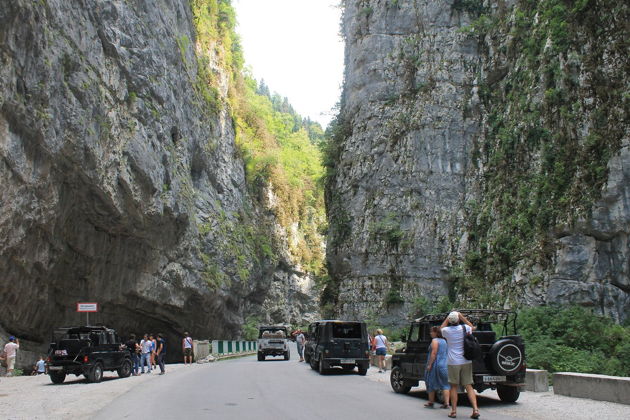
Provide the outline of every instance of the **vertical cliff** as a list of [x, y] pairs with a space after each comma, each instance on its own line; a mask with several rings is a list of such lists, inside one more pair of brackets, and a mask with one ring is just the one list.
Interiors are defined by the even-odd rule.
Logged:
[[274, 207], [250, 193], [241, 150], [235, 145], [237, 101], [242, 61], [233, 29], [233, 13], [228, 1], [151, 0], [147, 1], [17, 1], [3, 1], [0, 10], [0, 187], [0, 293], [3, 297], [0, 316], [4, 329], [34, 343], [46, 343], [51, 327], [82, 322], [74, 310], [77, 301], [99, 301], [101, 312], [91, 321], [104, 322], [126, 332], [162, 331], [174, 337], [186, 329], [201, 337], [238, 337], [245, 318], [253, 314], [271, 322], [299, 322], [317, 312], [311, 276], [303, 272], [283, 242], [287, 235]]
[[349, 0], [345, 2], [342, 29], [346, 42], [346, 72], [341, 107], [328, 147], [327, 202], [330, 230], [327, 252], [330, 279], [322, 298], [329, 307], [346, 316], [365, 316], [387, 322], [409, 314], [412, 309], [442, 299], [456, 300], [461, 304], [489, 306], [570, 302], [592, 306], [619, 319], [626, 318], [630, 290], [627, 285], [628, 169], [628, 60], [622, 45], [628, 34], [623, 23], [629, 8], [612, 2], [516, 1]]

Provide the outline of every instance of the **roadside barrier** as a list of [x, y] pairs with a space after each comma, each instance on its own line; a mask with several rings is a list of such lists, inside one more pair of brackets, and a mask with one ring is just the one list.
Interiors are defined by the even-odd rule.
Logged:
[[571, 397], [586, 398], [603, 401], [607, 401], [624, 404], [630, 404], [630, 378], [593, 374], [587, 374], [568, 372], [561, 372], [553, 374], [553, 384], [554, 394], [563, 395]]
[[257, 351], [257, 341], [246, 341], [216, 340], [212, 340], [211, 348], [210, 352], [214, 355], [218, 355], [237, 354], [253, 352]]

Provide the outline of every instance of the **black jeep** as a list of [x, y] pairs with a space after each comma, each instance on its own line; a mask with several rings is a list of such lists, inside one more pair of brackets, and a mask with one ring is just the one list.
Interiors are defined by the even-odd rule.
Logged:
[[67, 374], [84, 375], [91, 382], [101, 382], [104, 371], [116, 371], [120, 377], [129, 377], [132, 370], [132, 364], [129, 351], [125, 349], [118, 336], [114, 330], [101, 326], [86, 326], [83, 327], [62, 328], [54, 332], [54, 341], [50, 345], [47, 361], [49, 375], [53, 383], [58, 384], [63, 382]]
[[[473, 386], [479, 393], [489, 388], [496, 389], [501, 400], [505, 402], [515, 402], [520, 396], [520, 387], [524, 385], [526, 372], [525, 355], [525, 346], [522, 338], [516, 333], [516, 313], [511, 311], [495, 310], [462, 310], [461, 312], [477, 329], [472, 333], [477, 339], [482, 350], [482, 356], [473, 362]], [[431, 339], [430, 330], [432, 326], [440, 326], [448, 314], [427, 315], [412, 322], [406, 342], [406, 347], [392, 355], [392, 369], [390, 379], [391, 387], [398, 393], [406, 393], [424, 379], [425, 368]], [[501, 334], [497, 341], [496, 331], [501, 330]]]
[[366, 375], [369, 365], [369, 349], [366, 325], [362, 322], [331, 320], [322, 320], [310, 324], [307, 336], [307, 341], [304, 351], [305, 361], [315, 370], [319, 370], [320, 374], [325, 374], [330, 367], [340, 366], [345, 370], [352, 370], [357, 366], [360, 375]]

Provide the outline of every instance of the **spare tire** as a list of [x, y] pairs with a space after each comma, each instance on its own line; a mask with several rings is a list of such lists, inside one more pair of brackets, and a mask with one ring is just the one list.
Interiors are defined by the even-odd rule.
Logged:
[[524, 361], [524, 353], [514, 340], [510, 339], [501, 339], [493, 345], [489, 353], [490, 361], [493, 368], [496, 372], [502, 375], [514, 375], [519, 371]]

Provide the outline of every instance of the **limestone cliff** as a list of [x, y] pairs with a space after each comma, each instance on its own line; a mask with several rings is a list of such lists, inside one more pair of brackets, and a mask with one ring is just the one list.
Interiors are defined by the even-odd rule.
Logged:
[[628, 85], [627, 28], [628, 7], [615, 2], [509, 1], [442, 0], [346, 0], [341, 28], [346, 41], [345, 81], [340, 110], [328, 149], [327, 206], [330, 228], [327, 252], [330, 280], [323, 296], [325, 305], [344, 316], [366, 317], [392, 323], [429, 302], [437, 302], [442, 296], [463, 305], [493, 306], [572, 302], [591, 306], [618, 319], [627, 318], [630, 299], [627, 232], [629, 224]]
[[[52, 327], [84, 322], [74, 311], [77, 301], [98, 301], [101, 311], [90, 320], [116, 327], [122, 332], [165, 331], [173, 340], [186, 329], [198, 337], [230, 338], [239, 336], [245, 317], [254, 314], [269, 322], [300, 322], [317, 312], [310, 277], [294, 264], [280, 239], [283, 234], [272, 211], [248, 193], [243, 161], [234, 143], [235, 130], [228, 103], [228, 90], [235, 88], [218, 43], [201, 59], [191, 4], [188, 0], [112, 1], [2, 0], [0, 8], [0, 267], [0, 324], [7, 330], [35, 346], [48, 341]], [[199, 76], [210, 75], [214, 81], [210, 89]], [[225, 27], [214, 21], [219, 33]]]

